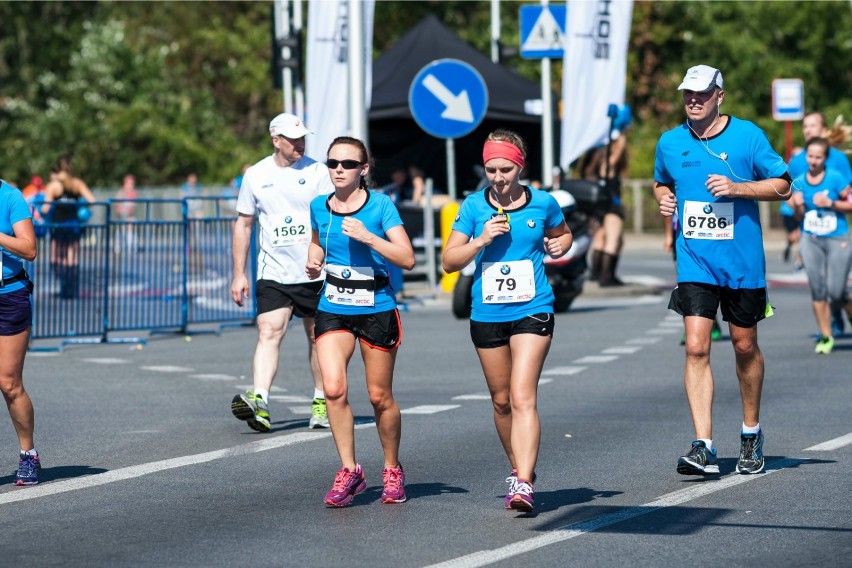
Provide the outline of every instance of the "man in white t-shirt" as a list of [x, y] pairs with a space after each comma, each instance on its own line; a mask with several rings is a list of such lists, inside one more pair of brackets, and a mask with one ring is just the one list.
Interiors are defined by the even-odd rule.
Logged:
[[308, 341], [310, 365], [314, 381], [314, 393], [309, 428], [329, 428], [320, 371], [314, 346], [314, 315], [319, 302], [323, 280], [309, 280], [304, 269], [311, 237], [310, 203], [316, 196], [331, 193], [334, 189], [326, 166], [304, 156], [305, 138], [309, 131], [298, 117], [290, 114], [279, 114], [269, 124], [275, 152], [246, 170], [239, 192], [233, 238], [233, 279], [231, 287], [231, 298], [241, 307], [250, 293], [245, 269], [255, 218], [259, 220], [259, 244], [256, 285], [258, 341], [253, 361], [253, 389], [235, 396], [231, 404], [232, 413], [256, 431], [264, 432], [270, 429], [268, 396], [277, 371], [280, 346], [292, 315], [302, 318]]

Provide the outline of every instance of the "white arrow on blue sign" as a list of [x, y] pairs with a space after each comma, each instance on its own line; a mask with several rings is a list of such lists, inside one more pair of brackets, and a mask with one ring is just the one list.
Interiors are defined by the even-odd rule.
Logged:
[[440, 138], [451, 139], [463, 136], [474, 130], [482, 121], [486, 113], [488, 105], [488, 94], [486, 85], [482, 77], [471, 65], [457, 59], [439, 59], [431, 62], [421, 69], [415, 77], [409, 91], [409, 105], [412, 115], [419, 126], [430, 135]]
[[538, 5], [522, 6], [519, 13], [520, 19], [520, 56], [527, 59], [562, 58], [564, 54], [564, 46], [566, 22], [566, 3], [558, 5]]

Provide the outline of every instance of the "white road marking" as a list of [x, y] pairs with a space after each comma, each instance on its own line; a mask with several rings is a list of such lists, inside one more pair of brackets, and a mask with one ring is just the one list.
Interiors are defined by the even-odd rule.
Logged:
[[805, 449], [805, 451], [830, 451], [838, 449], [847, 445], [852, 444], [852, 432], [843, 436], [821, 443]]
[[683, 331], [682, 327], [670, 327], [672, 328], [664, 327], [660, 327], [651, 329], [646, 333], [655, 335], [664, 334], [671, 334], [680, 333]]
[[573, 305], [577, 307], [587, 308], [602, 307], [625, 307], [643, 305], [658, 304], [668, 300], [660, 296], [654, 295], [650, 295], [630, 297], [617, 297], [609, 298], [601, 297], [597, 298], [585, 297], [581, 295]]
[[480, 551], [429, 566], [428, 568], [472, 568], [485, 566], [527, 553], [533, 550], [581, 536], [609, 526], [665, 508], [680, 505], [737, 485], [764, 478], [775, 471], [794, 466], [809, 460], [805, 459], [787, 458], [768, 463], [766, 474], [756, 475], [744, 475], [732, 474], [715, 481], [693, 486], [670, 493], [648, 503], [591, 519], [578, 523], [555, 528], [535, 537], [519, 541], [496, 549]]
[[539, 385], [546, 384], [553, 382], [553, 379], [545, 378], [539, 380]]
[[291, 406], [287, 408], [291, 411], [290, 412], [294, 414], [298, 414], [311, 415], [312, 413], [312, 408], [309, 406]]
[[281, 402], [290, 403], [311, 403], [312, 399], [303, 396], [293, 395], [269, 395], [269, 399]]
[[83, 361], [91, 363], [108, 365], [117, 364], [125, 364], [131, 362], [127, 359], [115, 358], [84, 358]]
[[572, 362], [579, 364], [600, 363], [606, 363], [618, 359], [618, 356], [612, 355], [592, 355], [583, 357]]
[[233, 375], [221, 374], [217, 374], [213, 373], [211, 374], [198, 374], [190, 375], [190, 377], [206, 381], [231, 381], [236, 380], [239, 378]]
[[636, 338], [626, 341], [626, 344], [645, 345], [649, 345], [654, 344], [659, 342], [661, 338], [657, 337], [639, 337], [641, 338]]
[[541, 375], [573, 375], [583, 371], [588, 367], [580, 366], [560, 366], [562, 367], [557, 367], [543, 371]]
[[[103, 473], [61, 481], [44, 483], [21, 490], [15, 490], [0, 494], [0, 505], [88, 488], [139, 477], [170, 469], [201, 464], [220, 459], [238, 457], [304, 442], [308, 442], [330, 437], [330, 431], [321, 432], [302, 432], [266, 438], [262, 440], [224, 449], [121, 468]], [[356, 424], [355, 429], [374, 428], [375, 424], [371, 422], [364, 424]]]
[[146, 366], [140, 367], [144, 370], [147, 370], [156, 372], [169, 373], [189, 373], [194, 371], [195, 369], [191, 368], [178, 366], [168, 365], [162, 365], [160, 366]]
[[401, 414], [431, 414], [451, 410], [456, 408], [460, 408], [460, 405], [423, 405], [401, 410]]
[[608, 348], [602, 351], [603, 354], [631, 354], [635, 353], [641, 349], [641, 346], [615, 346], [617, 347]]
[[659, 323], [658, 327], [668, 328], [671, 327], [683, 328], [683, 321], [680, 319], [677, 320], [665, 320]]
[[[235, 388], [241, 391], [254, 390], [254, 384], [249, 384], [247, 385], [236, 385]], [[286, 392], [288, 389], [273, 385], [270, 390], [270, 392]]]
[[491, 396], [487, 393], [482, 394], [469, 394], [459, 395], [451, 398], [453, 400], [491, 400]]

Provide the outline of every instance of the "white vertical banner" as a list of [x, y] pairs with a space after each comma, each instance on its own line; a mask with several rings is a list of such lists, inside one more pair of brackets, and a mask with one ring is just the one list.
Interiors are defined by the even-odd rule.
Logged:
[[363, 64], [364, 101], [363, 116], [351, 117], [349, 90], [349, 32], [351, 28], [349, 14], [350, 0], [308, 0], [308, 13], [306, 72], [306, 94], [305, 123], [314, 134], [309, 134], [306, 139], [306, 155], [323, 162], [329, 145], [334, 138], [343, 135], [352, 135], [354, 126], [360, 121], [366, 122], [366, 115], [370, 105], [372, 85], [372, 48], [374, 0], [363, 0], [359, 2], [363, 25], [360, 57]]
[[561, 151], [560, 164], [564, 170], [587, 150], [604, 140], [609, 132], [610, 120], [607, 113], [610, 104], [623, 105], [625, 95], [627, 52], [632, 15], [632, 0], [568, 0], [562, 90]]

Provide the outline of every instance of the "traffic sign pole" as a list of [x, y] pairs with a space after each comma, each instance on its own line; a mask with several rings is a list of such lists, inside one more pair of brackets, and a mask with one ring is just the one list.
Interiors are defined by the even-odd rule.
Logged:
[[785, 160], [788, 164], [792, 156], [792, 146], [793, 142], [792, 127], [792, 121], [785, 121]]
[[454, 139], [448, 137], [445, 142], [447, 167], [447, 172], [448, 178], [447, 182], [448, 194], [450, 200], [455, 201], [457, 196], [456, 179], [455, 154]]

